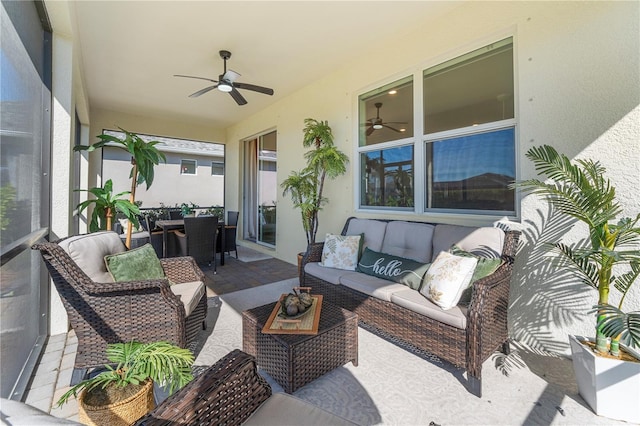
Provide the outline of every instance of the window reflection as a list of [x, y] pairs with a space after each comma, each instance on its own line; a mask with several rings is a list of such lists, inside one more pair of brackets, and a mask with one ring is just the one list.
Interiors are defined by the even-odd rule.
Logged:
[[361, 154], [361, 170], [363, 171], [361, 193], [361, 206], [413, 207], [414, 203], [413, 190], [414, 177], [413, 164], [413, 145], [381, 150], [371, 151]]
[[413, 133], [413, 87], [412, 76], [404, 79], [397, 81], [365, 94], [360, 97], [359, 114], [359, 142], [360, 146], [372, 145], [384, 142], [412, 137]]
[[428, 208], [510, 211], [514, 211], [514, 191], [507, 186], [515, 180], [514, 128], [442, 140], [427, 144], [427, 162], [432, 164], [430, 204]]

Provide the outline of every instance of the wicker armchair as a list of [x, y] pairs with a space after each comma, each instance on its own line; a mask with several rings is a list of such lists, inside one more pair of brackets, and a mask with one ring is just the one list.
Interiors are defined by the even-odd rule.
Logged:
[[169, 282], [179, 283], [205, 282], [205, 276], [192, 258], [172, 258], [159, 260], [168, 279], [124, 282], [94, 282], [60, 245], [67, 237], [58, 241], [35, 244], [32, 249], [39, 250], [66, 309], [71, 326], [77, 335], [78, 347], [71, 384], [75, 384], [85, 376], [88, 369], [102, 366], [109, 363], [105, 355], [106, 344], [135, 340], [143, 342], [168, 341], [185, 348], [204, 326], [207, 312], [206, 291], [198, 301], [193, 298], [193, 309], [187, 317], [182, 299], [170, 289]]

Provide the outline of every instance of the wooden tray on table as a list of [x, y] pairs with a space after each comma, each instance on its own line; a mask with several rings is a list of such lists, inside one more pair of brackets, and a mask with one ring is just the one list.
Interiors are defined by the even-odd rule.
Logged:
[[265, 324], [262, 330], [263, 333], [270, 334], [292, 334], [315, 335], [318, 333], [318, 324], [319, 324], [323, 295], [311, 295], [313, 303], [309, 309], [302, 314], [289, 318], [285, 317], [281, 315], [281, 308], [283, 301], [287, 294], [282, 294]]

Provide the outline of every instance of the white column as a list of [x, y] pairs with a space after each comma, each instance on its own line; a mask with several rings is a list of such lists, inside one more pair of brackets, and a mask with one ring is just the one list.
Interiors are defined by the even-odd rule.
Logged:
[[[68, 236], [72, 228], [72, 157], [74, 116], [73, 97], [73, 45], [72, 40], [54, 33], [53, 38], [52, 82], [53, 104], [52, 122], [51, 183], [52, 187], [51, 200], [51, 224], [52, 238]], [[50, 323], [50, 335], [68, 332], [68, 321], [66, 313], [56, 289], [51, 282]]]

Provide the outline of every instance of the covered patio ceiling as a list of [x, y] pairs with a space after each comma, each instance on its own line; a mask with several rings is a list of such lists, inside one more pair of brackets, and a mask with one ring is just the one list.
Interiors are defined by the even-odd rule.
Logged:
[[[269, 1], [60, 1], [45, 0], [55, 33], [70, 34], [81, 52], [75, 64], [85, 83], [90, 110], [95, 108], [165, 119], [178, 120], [223, 129], [263, 109], [336, 69], [367, 55], [387, 55], [390, 62], [402, 48], [389, 40], [419, 25], [424, 25], [462, 3], [429, 1], [355, 1], [349, 2], [327, 1], [273, 2]], [[218, 53], [222, 49], [232, 52], [228, 67], [242, 75], [236, 81], [274, 88], [274, 97], [245, 90], [240, 91], [249, 103], [239, 107], [228, 94], [213, 90], [197, 98], [188, 98], [189, 94], [213, 84], [203, 80], [178, 78], [173, 74], [183, 74], [215, 79], [222, 73], [223, 62]]]

